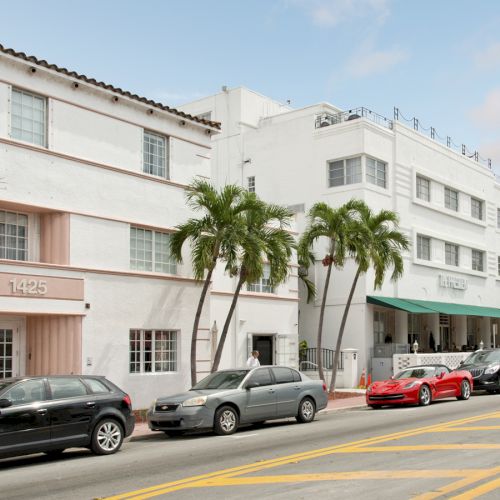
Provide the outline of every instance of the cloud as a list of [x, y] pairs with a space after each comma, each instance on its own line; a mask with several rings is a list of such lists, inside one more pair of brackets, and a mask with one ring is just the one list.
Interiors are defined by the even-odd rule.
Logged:
[[334, 26], [353, 18], [368, 17], [375, 19], [378, 23], [383, 23], [390, 13], [389, 4], [389, 0], [292, 0], [291, 3], [297, 5], [307, 12], [315, 24], [322, 26]]
[[393, 67], [402, 62], [408, 59], [409, 55], [406, 51], [398, 47], [394, 47], [386, 50], [382, 49], [377, 49], [369, 45], [363, 47], [354, 53], [347, 64], [346, 71], [350, 77], [361, 78], [380, 73], [386, 72]]
[[475, 59], [476, 65], [481, 69], [495, 69], [500, 67], [500, 42], [492, 44], [488, 47], [480, 52], [481, 53], [476, 54]]
[[476, 125], [481, 128], [491, 130], [491, 128], [495, 128], [500, 129], [500, 88], [497, 88], [490, 91], [486, 96], [483, 103], [476, 107], [470, 110], [469, 115]]

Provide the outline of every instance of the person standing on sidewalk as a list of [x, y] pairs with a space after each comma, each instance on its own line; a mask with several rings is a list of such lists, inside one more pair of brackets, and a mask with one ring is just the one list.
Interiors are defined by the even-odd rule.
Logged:
[[260, 363], [258, 359], [260, 353], [256, 350], [252, 351], [251, 355], [248, 359], [246, 365], [247, 363], [247, 367], [251, 368], [255, 368], [260, 366]]

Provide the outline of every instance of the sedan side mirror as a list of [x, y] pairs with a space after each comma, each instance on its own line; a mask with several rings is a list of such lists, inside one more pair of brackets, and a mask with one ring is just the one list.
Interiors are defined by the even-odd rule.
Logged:
[[258, 382], [254, 382], [250, 381], [246, 384], [245, 388], [248, 390], [255, 387], [259, 387], [260, 384]]
[[7, 399], [0, 399], [0, 408], [6, 408], [12, 406], [12, 401], [11, 401]]

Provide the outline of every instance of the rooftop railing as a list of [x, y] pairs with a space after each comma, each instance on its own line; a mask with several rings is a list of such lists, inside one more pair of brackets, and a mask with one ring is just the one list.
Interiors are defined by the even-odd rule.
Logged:
[[315, 119], [315, 128], [321, 128], [362, 118], [367, 119], [377, 124], [389, 129], [393, 129], [393, 121], [364, 107], [357, 107], [344, 112], [336, 113], [329, 113], [325, 112], [317, 115]]

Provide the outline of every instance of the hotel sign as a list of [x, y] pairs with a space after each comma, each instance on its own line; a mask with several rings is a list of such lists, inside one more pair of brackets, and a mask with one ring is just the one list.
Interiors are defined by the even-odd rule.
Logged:
[[50, 276], [32, 275], [5, 273], [0, 273], [0, 296], [20, 297], [29, 298], [41, 298], [71, 300], [84, 300], [84, 279], [67, 278]]
[[446, 274], [439, 274], [439, 286], [446, 288], [450, 288], [462, 290], [466, 290], [468, 287], [468, 281], [464, 278]]

